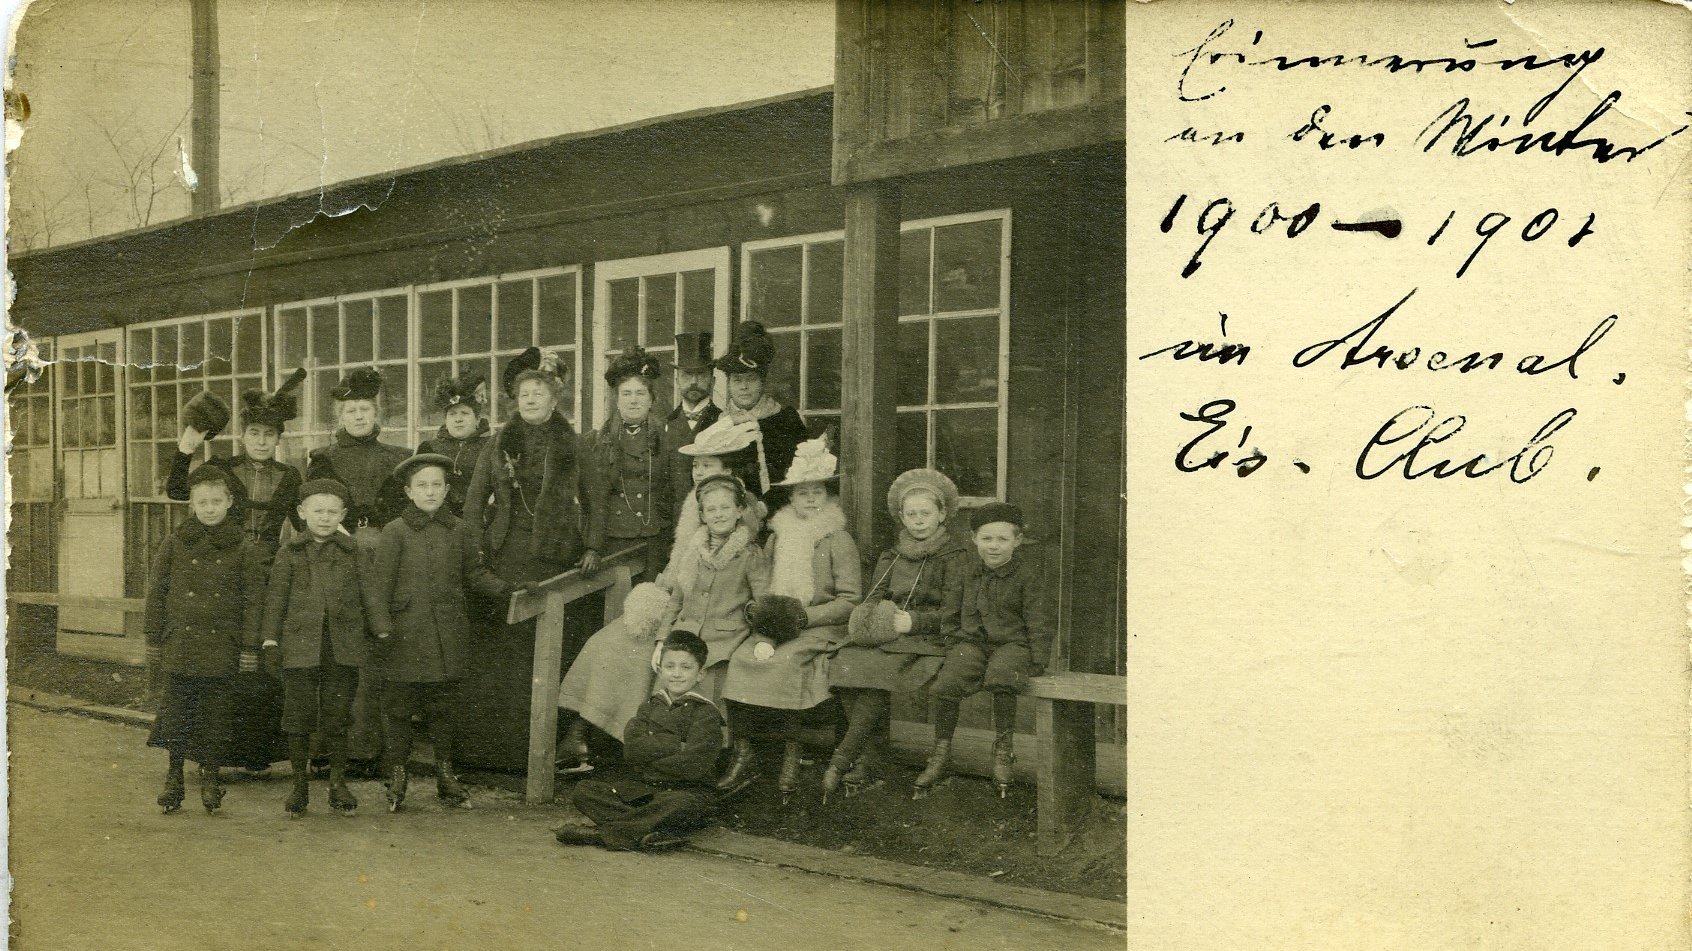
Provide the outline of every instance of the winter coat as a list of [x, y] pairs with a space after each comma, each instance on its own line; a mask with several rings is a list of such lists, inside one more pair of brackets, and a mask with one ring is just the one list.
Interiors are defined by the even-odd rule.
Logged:
[[989, 569], [977, 555], [969, 560], [957, 593], [957, 610], [943, 615], [942, 638], [948, 641], [963, 640], [980, 644], [989, 649], [1005, 644], [1022, 643], [1030, 648], [1033, 666], [1031, 675], [1040, 675], [1048, 662], [1055, 629], [1050, 598], [1051, 588], [1038, 562], [1025, 551], [1018, 551], [1006, 565]]
[[691, 473], [691, 457], [678, 453], [681, 447], [691, 444], [696, 433], [714, 423], [722, 411], [708, 398], [699, 414], [698, 422], [691, 428], [680, 404], [674, 408], [664, 421], [661, 442], [661, 452], [671, 459], [671, 498], [675, 511], [679, 512], [682, 500], [690, 493], [693, 485]]
[[311, 450], [306, 471], [306, 480], [324, 478], [338, 480], [351, 496], [344, 522], [349, 531], [366, 526], [378, 528], [397, 515], [405, 501], [401, 488], [392, 477], [395, 467], [411, 455], [406, 449], [379, 441], [380, 427], [366, 437], [353, 437], [343, 429], [337, 430], [332, 444]]
[[643, 703], [623, 732], [623, 763], [636, 769], [641, 780], [654, 783], [677, 784], [704, 784], [714, 782], [716, 761], [722, 744], [722, 716], [714, 704], [702, 695], [692, 691], [673, 701], [661, 687]]
[[671, 603], [662, 631], [685, 629], [697, 633], [706, 642], [709, 651], [706, 668], [725, 661], [746, 638], [750, 631], [745, 610], [749, 601], [765, 596], [769, 587], [769, 566], [763, 551], [751, 542], [749, 529], [740, 524], [714, 553], [708, 550], [709, 531], [696, 532], [689, 548], [673, 561], [665, 573], [671, 588]]
[[[765, 473], [771, 485], [784, 479], [800, 442], [810, 438], [804, 422], [795, 409], [782, 406], [767, 395], [749, 412], [759, 422], [766, 473], [760, 470], [757, 442], [725, 457], [729, 471], [737, 476], [754, 495], [762, 498], [765, 494], [762, 478]], [[722, 410], [732, 416], [748, 415], [746, 410]]]
[[[235, 476], [236, 490], [227, 519], [242, 527], [249, 540], [263, 542], [271, 552], [278, 545], [283, 522], [291, 522], [296, 530], [304, 530], [297, 514], [298, 490], [303, 481], [296, 467], [274, 460], [259, 461], [245, 456], [231, 457], [213, 457], [203, 464], [221, 467]], [[188, 501], [190, 496], [188, 481], [192, 460], [192, 455], [177, 453], [166, 483], [166, 497], [176, 501]], [[268, 493], [260, 491], [262, 483], [273, 483]]]
[[607, 539], [654, 539], [663, 535], [673, 523], [674, 503], [672, 471], [682, 457], [663, 452], [663, 429], [658, 420], [649, 416], [642, 431], [631, 437], [624, 430], [620, 419], [614, 415], [601, 429], [585, 434], [581, 442], [581, 500], [584, 510], [584, 547], [606, 555], [614, 545]]
[[161, 647], [163, 671], [190, 677], [232, 676], [238, 672], [239, 653], [258, 649], [259, 610], [263, 603], [265, 551], [247, 539], [241, 527], [230, 519], [210, 528], [191, 516], [161, 543], [151, 571], [144, 615], [144, 632], [149, 644]]
[[463, 518], [473, 532], [481, 532], [480, 542], [490, 557], [501, 549], [511, 530], [513, 505], [526, 504], [534, 509], [535, 537], [535, 558], [572, 566], [583, 552], [578, 499], [577, 445], [574, 432], [568, 421], [557, 411], [534, 434], [542, 452], [540, 484], [521, 497], [513, 488], [513, 465], [528, 443], [519, 427], [529, 426], [514, 415], [489, 442], [478, 461], [468, 491]]
[[477, 431], [461, 440], [450, 436], [443, 425], [433, 438], [420, 442], [416, 454], [433, 453], [443, 455], [452, 460], [452, 467], [447, 471], [448, 493], [444, 508], [452, 514], [461, 517], [471, 479], [480, 456], [491, 437], [487, 420], [479, 417]]
[[295, 536], [279, 549], [271, 569], [262, 627], [264, 640], [279, 643], [284, 669], [320, 667], [322, 642], [326, 628], [338, 664], [345, 666], [363, 666], [366, 655], [366, 617], [374, 611], [374, 586], [370, 584], [354, 538], [339, 531], [320, 544], [307, 532]]
[[903, 535], [895, 545], [882, 553], [872, 573], [873, 587], [864, 599], [865, 603], [887, 599], [912, 616], [911, 632], [877, 647], [889, 653], [911, 653], [943, 656], [947, 651], [940, 637], [949, 596], [954, 604], [972, 559], [978, 560], [970, 545], [942, 528], [941, 534], [924, 543], [916, 542]]
[[413, 505], [382, 529], [371, 574], [373, 592], [370, 600], [369, 631], [378, 640], [369, 647], [370, 664], [386, 682], [431, 683], [463, 678], [469, 664], [469, 625], [466, 607], [466, 588], [491, 598], [507, 593], [509, 586], [485, 567], [478, 547], [459, 519], [442, 509], [429, 516]]

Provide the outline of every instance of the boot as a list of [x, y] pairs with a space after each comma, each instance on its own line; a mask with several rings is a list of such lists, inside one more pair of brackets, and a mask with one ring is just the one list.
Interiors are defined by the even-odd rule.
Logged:
[[224, 797], [224, 790], [221, 784], [218, 766], [202, 764], [199, 770], [199, 781], [202, 804], [208, 814], [213, 814], [217, 812]]
[[284, 803], [285, 812], [291, 817], [297, 818], [307, 811], [309, 803], [309, 784], [310, 774], [309, 751], [309, 738], [297, 735], [289, 735], [289, 752], [292, 771], [292, 788]]
[[408, 785], [408, 779], [406, 765], [396, 765], [391, 768], [387, 792], [387, 799], [390, 812], [398, 812], [406, 796]]
[[845, 772], [845, 765], [837, 752], [831, 759], [829, 765], [824, 771], [821, 782], [822, 790], [822, 802], [826, 805], [842, 783]]
[[912, 799], [917, 800], [926, 798], [934, 787], [942, 783], [947, 776], [952, 739], [941, 739], [935, 741], [923, 771], [916, 778]]
[[589, 772], [594, 768], [589, 759], [591, 751], [585, 740], [585, 722], [578, 716], [572, 721], [555, 749], [555, 757], [558, 774], [571, 775]]
[[555, 831], [555, 838], [561, 845], [595, 846], [604, 847], [605, 843], [595, 826], [565, 825]]
[[329, 802], [332, 809], [339, 814], [345, 816], [355, 815], [359, 802], [346, 785], [347, 756], [345, 750], [345, 736], [327, 742], [330, 759], [330, 777]]
[[733, 755], [730, 765], [715, 787], [723, 795], [731, 795], [742, 790], [758, 777], [757, 759], [750, 740], [743, 738], [738, 738], [733, 741]]
[[847, 797], [855, 796], [881, 785], [878, 754], [880, 745], [878, 740], [872, 740], [863, 749], [855, 764], [843, 777]]
[[185, 794], [185, 783], [182, 766], [179, 762], [174, 762], [168, 768], [163, 788], [157, 799], [157, 803], [166, 815], [178, 810], [183, 802]]
[[784, 804], [790, 800], [798, 785], [802, 756], [802, 745], [796, 741], [789, 740], [784, 743], [783, 759], [778, 780], [778, 785]]
[[450, 760], [438, 757], [436, 765], [437, 795], [440, 800], [449, 807], [468, 809], [472, 808], [467, 791], [457, 778]]
[[993, 757], [992, 778], [998, 790], [1001, 799], [1006, 798], [1014, 778], [1014, 767], [1015, 757], [1013, 749], [1014, 734], [1011, 730], [996, 732], [992, 749]]

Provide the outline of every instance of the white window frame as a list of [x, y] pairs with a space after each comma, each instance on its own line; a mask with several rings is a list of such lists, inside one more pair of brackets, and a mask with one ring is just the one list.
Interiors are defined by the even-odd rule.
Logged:
[[[725, 245], [678, 252], [594, 262], [593, 360], [591, 384], [594, 393], [592, 427], [596, 429], [603, 424], [609, 411], [608, 387], [601, 386], [609, 343], [610, 297], [607, 286], [612, 281], [653, 275], [710, 269], [714, 271], [713, 332], [716, 349], [722, 350], [726, 345], [730, 332], [731, 248]], [[649, 348], [673, 348], [675, 331], [673, 323], [669, 335], [660, 343], [650, 343], [642, 338], [637, 344]], [[685, 295], [677, 293], [677, 307], [681, 306]], [[643, 338], [646, 327], [642, 326], [639, 333]]]
[[[28, 493], [7, 491], [13, 503], [49, 503], [59, 498], [61, 491], [56, 452], [56, 442], [59, 408], [53, 362], [56, 349], [56, 338], [39, 338], [34, 341], [36, 356], [42, 362], [35, 382], [19, 384], [6, 398], [6, 415], [11, 426], [10, 465], [14, 477], [7, 490], [16, 489], [16, 472], [27, 471]], [[32, 429], [38, 413], [46, 422], [46, 437], [44, 442], [34, 442]], [[19, 426], [17, 422], [18, 406], [27, 406], [25, 425]]]
[[750, 319], [751, 293], [751, 257], [755, 252], [796, 246], [802, 248], [800, 277], [801, 283], [799, 323], [788, 327], [765, 327], [772, 336], [791, 334], [799, 337], [798, 393], [796, 410], [808, 420], [811, 416], [828, 417], [838, 422], [843, 417], [845, 406], [811, 412], [808, 407], [809, 389], [809, 358], [806, 337], [810, 331], [837, 330], [844, 336], [843, 311], [831, 322], [809, 322], [810, 286], [810, 245], [844, 241], [845, 231], [838, 230], [745, 242], [741, 245], [740, 272], [740, 320]]
[[[413, 286], [402, 286], [298, 300], [272, 305], [268, 308], [271, 350], [267, 355], [269, 388], [272, 392], [295, 367], [282, 365], [284, 329], [280, 311], [318, 307], [335, 305], [337, 313], [337, 350], [345, 352], [345, 317], [341, 304], [390, 297], [407, 297], [407, 349], [405, 358], [384, 358], [379, 355], [378, 344], [373, 344], [372, 360], [348, 364], [339, 361], [324, 365], [312, 352], [313, 338], [309, 325], [306, 334], [307, 353], [299, 365], [308, 370], [308, 376], [296, 393], [301, 410], [300, 419], [315, 424], [317, 372], [324, 369], [340, 368], [344, 371], [353, 367], [404, 363], [408, 370], [408, 390], [406, 432], [408, 441], [415, 430], [416, 403], [410, 398], [410, 379], [415, 375], [418, 308]], [[299, 428], [285, 433], [281, 452], [290, 436], [302, 440], [303, 452], [298, 465], [303, 471], [309, 451], [332, 438], [336, 425], [330, 419], [326, 428]]]

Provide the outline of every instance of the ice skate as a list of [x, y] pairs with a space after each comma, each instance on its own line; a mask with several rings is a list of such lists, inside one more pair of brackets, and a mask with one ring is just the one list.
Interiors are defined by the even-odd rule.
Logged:
[[449, 807], [467, 809], [472, 808], [468, 793], [457, 777], [449, 760], [441, 759], [436, 764], [437, 795], [441, 802]]
[[221, 784], [218, 767], [201, 766], [199, 773], [199, 781], [202, 805], [208, 814], [215, 814], [220, 808], [225, 792]]
[[797, 790], [801, 765], [801, 745], [794, 741], [787, 741], [784, 745], [784, 755], [778, 779], [778, 788], [781, 793], [783, 805], [787, 804]]
[[952, 746], [952, 739], [936, 740], [923, 770], [915, 780], [912, 799], [917, 800], [925, 799], [935, 787], [943, 783], [949, 774], [949, 759]]
[[407, 792], [408, 782], [406, 766], [400, 765], [392, 767], [386, 795], [389, 812], [397, 812], [403, 803]]

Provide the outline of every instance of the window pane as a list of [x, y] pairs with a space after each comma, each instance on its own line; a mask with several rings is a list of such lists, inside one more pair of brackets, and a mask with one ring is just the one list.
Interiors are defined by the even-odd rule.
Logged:
[[86, 398], [78, 401], [78, 407], [80, 419], [80, 445], [90, 447], [102, 445], [104, 441], [100, 429], [100, 421], [97, 398]]
[[337, 424], [331, 392], [339, 377], [339, 371], [332, 369], [311, 372], [311, 381], [314, 385], [313, 404], [316, 412], [314, 425], [310, 428], [323, 431], [333, 431]]
[[838, 323], [842, 321], [843, 241], [835, 241], [809, 246], [808, 257], [807, 323]]
[[382, 426], [392, 434], [404, 432], [408, 426], [409, 371], [404, 364], [390, 364], [379, 367], [383, 377], [380, 409]]
[[645, 304], [645, 337], [643, 345], [647, 347], [674, 346], [674, 327], [678, 324], [676, 274], [664, 274], [644, 277], [646, 297]]
[[540, 297], [539, 304], [539, 346], [575, 344], [576, 338], [576, 275], [572, 273], [539, 280]]
[[768, 376], [767, 388], [770, 395], [784, 406], [798, 406], [800, 365], [799, 360], [800, 333], [794, 331], [774, 333], [770, 335], [775, 347], [775, 357]]
[[999, 320], [996, 316], [936, 321], [936, 356], [936, 403], [981, 402], [996, 402], [998, 397]]
[[340, 364], [339, 321], [336, 305], [331, 304], [310, 307], [312, 354], [318, 366]]
[[932, 232], [929, 228], [915, 231], [902, 232], [900, 240], [899, 285], [899, 315], [929, 314], [929, 245]]
[[233, 457], [233, 439], [226, 436], [209, 441], [209, 448], [210, 458], [227, 459]]
[[178, 363], [183, 376], [193, 376], [197, 378], [204, 373], [197, 368], [205, 361], [205, 337], [203, 325], [197, 322], [190, 322], [179, 325], [180, 342], [179, 347], [180, 357]]
[[837, 330], [810, 331], [806, 336], [807, 360], [806, 409], [839, 409], [841, 396], [842, 354], [841, 332]]
[[710, 332], [714, 329], [715, 313], [716, 276], [714, 270], [704, 269], [682, 273], [681, 277], [683, 288], [682, 319], [678, 332]]
[[162, 487], [167, 484], [170, 471], [174, 463], [177, 452], [175, 442], [154, 444], [152, 453], [155, 495], [164, 495]]
[[637, 343], [639, 280], [631, 278], [611, 281], [607, 284], [609, 322], [608, 327], [608, 349], [621, 350]]
[[128, 350], [130, 367], [129, 377], [131, 382], [144, 382], [150, 379], [150, 365], [153, 360], [153, 335], [151, 330], [132, 330], [129, 335], [129, 346]]
[[178, 435], [177, 421], [178, 400], [177, 385], [167, 384], [156, 388], [154, 394], [156, 418], [157, 422], [154, 432], [156, 438], [173, 438]]
[[[96, 364], [96, 384], [97, 392], [104, 393], [110, 393], [115, 392], [115, 367], [114, 362], [109, 362], [104, 358]], [[110, 360], [115, 361], [115, 353]]]
[[151, 439], [153, 435], [152, 415], [153, 391], [151, 387], [131, 387], [128, 404], [129, 423], [128, 434], [130, 439], [135, 440]]
[[379, 336], [378, 345], [380, 359], [404, 359], [407, 355], [407, 343], [408, 299], [404, 296], [390, 296], [378, 299]]
[[[451, 290], [427, 292], [419, 295], [420, 316], [419, 321], [419, 352], [421, 356], [446, 356], [451, 354]], [[384, 334], [384, 349], [386, 349], [386, 334]]]
[[303, 365], [307, 359], [306, 332], [306, 317], [303, 309], [294, 308], [277, 311], [281, 329], [281, 345], [280, 366], [290, 373], [293, 368]]
[[927, 404], [928, 344], [928, 321], [900, 322], [898, 338], [898, 367], [897, 404], [903, 406]]
[[131, 497], [148, 497], [154, 494], [151, 469], [153, 461], [153, 456], [151, 444], [132, 445], [129, 458], [130, 470], [128, 492]]
[[206, 340], [206, 350], [208, 358], [219, 358], [227, 364], [233, 356], [233, 333], [230, 318], [214, 318], [207, 321], [205, 326]]
[[753, 252], [749, 257], [747, 313], [750, 319], [762, 322], [768, 327], [793, 326], [800, 322], [801, 287], [800, 282], [802, 246], [795, 245]]
[[459, 301], [457, 353], [478, 353], [487, 352], [491, 349], [492, 331], [492, 289], [490, 284], [458, 288]]
[[256, 372], [262, 370], [262, 356], [264, 345], [262, 330], [263, 321], [259, 315], [247, 315], [234, 319], [234, 365], [236, 372], [245, 373]]
[[98, 379], [98, 364], [90, 353], [88, 357], [82, 360], [78, 365], [80, 378], [79, 385], [79, 392], [84, 395], [93, 394], [99, 392]]
[[948, 311], [997, 307], [1000, 299], [1001, 221], [995, 219], [943, 227], [935, 229], [935, 311]]
[[937, 411], [935, 415], [935, 467], [952, 478], [957, 485], [961, 496], [997, 496], [997, 427], [998, 411], [994, 409], [963, 410]]
[[48, 403], [41, 401], [34, 401], [34, 405], [30, 420], [30, 442], [35, 445], [42, 446], [48, 445], [50, 441], [50, 429], [51, 415]]
[[117, 428], [115, 395], [107, 395], [97, 399], [97, 404], [100, 423], [101, 444], [115, 446], [117, 441]]
[[351, 364], [365, 364], [374, 360], [373, 302], [368, 299], [343, 302], [342, 312], [344, 323], [344, 362]]
[[530, 345], [533, 334], [533, 283], [527, 280], [502, 283], [498, 285], [498, 317], [497, 344], [499, 349], [520, 349]]
[[418, 368], [419, 376], [419, 424], [423, 431], [422, 435], [428, 437], [432, 435], [433, 430], [443, 423], [444, 413], [434, 402], [435, 390], [440, 381], [453, 376], [453, 364], [450, 360], [441, 362], [420, 364]]
[[927, 467], [927, 436], [926, 413], [922, 411], [898, 412], [896, 419], [895, 467], [901, 472], [914, 468]]

